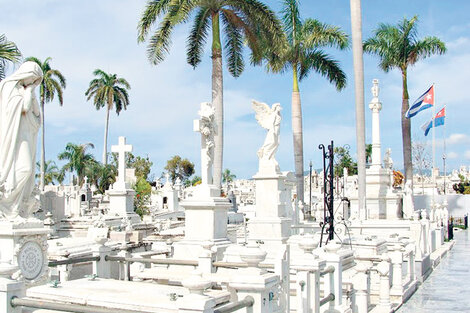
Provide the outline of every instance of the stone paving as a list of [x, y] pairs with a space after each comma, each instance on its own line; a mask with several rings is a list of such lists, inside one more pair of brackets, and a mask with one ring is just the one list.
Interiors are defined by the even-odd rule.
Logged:
[[449, 253], [434, 270], [428, 279], [420, 286], [416, 292], [397, 312], [402, 313], [429, 313], [470, 312], [470, 231], [454, 231], [456, 243], [453, 248]]

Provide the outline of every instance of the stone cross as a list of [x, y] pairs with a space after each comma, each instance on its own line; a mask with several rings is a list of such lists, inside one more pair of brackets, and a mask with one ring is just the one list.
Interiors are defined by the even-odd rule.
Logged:
[[381, 168], [381, 153], [380, 130], [380, 122], [379, 113], [382, 108], [382, 104], [379, 100], [379, 79], [373, 79], [373, 86], [371, 89], [373, 97], [369, 105], [372, 112], [372, 161], [371, 168]]
[[126, 171], [126, 167], [125, 156], [126, 152], [132, 152], [132, 145], [127, 145], [126, 142], [126, 138], [120, 135], [119, 140], [119, 144], [117, 145], [113, 145], [111, 148], [113, 153], [114, 152], [118, 153], [118, 179], [116, 182], [115, 186], [122, 188], [123, 187], [125, 188]]
[[215, 143], [214, 139], [215, 129], [215, 122], [214, 118], [215, 114], [215, 110], [210, 102], [204, 102], [200, 104], [200, 109], [197, 114], [201, 117], [197, 120], [194, 120], [193, 125], [193, 131], [201, 133], [201, 176], [202, 184], [206, 185], [209, 184], [209, 185], [213, 184], [213, 174], [212, 170], [213, 164]]

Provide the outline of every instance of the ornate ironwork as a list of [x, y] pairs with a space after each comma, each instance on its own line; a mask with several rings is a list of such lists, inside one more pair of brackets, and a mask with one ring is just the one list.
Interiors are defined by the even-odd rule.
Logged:
[[328, 235], [326, 242], [333, 240], [334, 236], [334, 144], [332, 140], [331, 143], [327, 148], [322, 144], [319, 145], [319, 149], [322, 150], [323, 156], [323, 170], [324, 214], [324, 219], [322, 225], [321, 238], [320, 242], [320, 246], [322, 245], [323, 237], [324, 232], [326, 231]]

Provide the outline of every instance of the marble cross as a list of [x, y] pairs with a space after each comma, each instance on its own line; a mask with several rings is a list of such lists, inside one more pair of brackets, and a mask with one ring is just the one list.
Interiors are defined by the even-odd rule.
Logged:
[[126, 172], [126, 167], [125, 156], [126, 152], [132, 152], [132, 145], [127, 145], [126, 142], [126, 138], [120, 135], [119, 140], [119, 144], [117, 145], [113, 145], [111, 148], [113, 153], [114, 152], [118, 153], [118, 178], [117, 182], [119, 186], [124, 186], [125, 184]]

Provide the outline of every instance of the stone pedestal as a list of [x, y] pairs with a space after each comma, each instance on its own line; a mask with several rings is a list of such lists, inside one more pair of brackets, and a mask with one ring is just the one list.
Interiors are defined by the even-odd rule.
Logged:
[[220, 197], [220, 192], [215, 186], [201, 184], [196, 189], [193, 196], [180, 203], [185, 210], [185, 239], [175, 244], [174, 258], [197, 259], [203, 251], [202, 245], [207, 245], [209, 241], [213, 247], [217, 252], [217, 259], [221, 259], [224, 250], [230, 243], [227, 237], [227, 213], [228, 209], [231, 205], [229, 201], [225, 198]]
[[117, 217], [124, 218], [122, 217], [130, 218], [131, 224], [140, 223], [141, 221], [140, 216], [134, 212], [134, 201], [135, 191], [131, 189], [122, 188], [124, 189], [111, 189], [106, 192], [109, 196], [110, 202], [108, 215], [111, 217]]
[[285, 244], [291, 233], [292, 213], [291, 191], [293, 178], [286, 173], [272, 172], [268, 174], [264, 172], [260, 172], [253, 177], [256, 184], [256, 216], [248, 221], [249, 240], [260, 240], [268, 244], [272, 243]]
[[8, 221], [4, 220], [0, 222], [0, 263], [7, 264], [18, 267], [18, 271], [12, 275], [14, 279], [21, 280], [25, 280], [26, 284], [32, 284], [41, 282], [46, 278], [48, 270], [47, 245], [47, 236], [51, 230], [44, 227], [43, 222], [34, 218], [26, 219], [19, 219]]
[[367, 198], [367, 212], [368, 210], [367, 219], [400, 219], [402, 216], [401, 196], [393, 191], [391, 178], [390, 169], [384, 169], [380, 167], [372, 167], [366, 170]]

